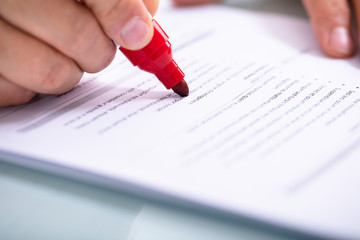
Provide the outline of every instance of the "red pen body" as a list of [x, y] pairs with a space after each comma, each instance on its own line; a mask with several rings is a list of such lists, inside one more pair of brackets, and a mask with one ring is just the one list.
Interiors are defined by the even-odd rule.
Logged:
[[186, 96], [190, 93], [188, 87], [184, 79], [184, 74], [177, 64], [173, 59], [172, 54], [171, 45], [169, 41], [169, 37], [167, 35], [157, 22], [153, 19], [154, 30], [154, 34], [152, 39], [147, 46], [139, 50], [130, 50], [120, 47], [120, 51], [130, 60], [132, 64], [147, 72], [154, 74], [163, 84], [167, 89], [172, 88], [174, 92], [175, 92], [182, 96]]

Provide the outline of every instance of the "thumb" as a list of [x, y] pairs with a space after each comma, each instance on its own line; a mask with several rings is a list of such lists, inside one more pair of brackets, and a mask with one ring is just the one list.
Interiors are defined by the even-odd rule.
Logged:
[[[93, 13], [99, 22], [106, 34], [115, 42], [126, 49], [135, 50], [141, 49], [149, 43], [153, 35], [153, 27], [150, 15], [149, 14], [147, 8], [142, 0], [108, 0], [104, 1], [98, 0], [83, 0], [87, 6]], [[153, 5], [157, 7], [157, 0], [155, 0]], [[150, 4], [148, 0], [146, 4]]]
[[354, 41], [351, 30], [351, 12], [347, 0], [302, 0], [310, 17], [315, 34], [320, 45], [325, 53], [332, 57], [336, 57], [341, 58], [350, 56], [354, 53], [355, 49]]

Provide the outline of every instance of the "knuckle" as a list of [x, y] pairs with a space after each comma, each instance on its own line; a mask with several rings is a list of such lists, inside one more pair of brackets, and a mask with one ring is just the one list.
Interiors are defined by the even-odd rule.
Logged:
[[45, 70], [39, 78], [40, 79], [41, 91], [43, 93], [55, 93], [56, 91], [62, 87], [64, 81], [62, 78], [63, 73], [60, 73], [57, 69], [53, 68], [50, 69], [46, 70]]
[[83, 70], [90, 73], [98, 72], [103, 69], [110, 64], [115, 55], [116, 51], [116, 47], [102, 31], [100, 26], [96, 20], [91, 17], [87, 18], [83, 18], [76, 23], [75, 24], [73, 33], [74, 32], [78, 34], [72, 36], [73, 40], [69, 40], [68, 48], [67, 50], [72, 58], [76, 60], [76, 61]]
[[69, 44], [67, 44], [68, 50], [68, 52], [72, 53], [73, 56], [81, 55], [87, 52], [91, 48], [91, 44], [90, 44], [95, 37], [93, 33], [93, 29], [98, 26], [95, 26], [96, 23], [94, 21], [90, 20], [86, 22], [84, 20], [80, 20], [75, 22], [73, 27], [74, 29], [73, 33], [77, 34], [73, 35], [71, 40], [69, 40]]
[[41, 88], [41, 93], [45, 93], [52, 94], [62, 92], [68, 90], [73, 86], [80, 80], [80, 77], [77, 81], [76, 76], [76, 74], [74, 74], [72, 65], [68, 63], [64, 62], [66, 63], [60, 63], [54, 64], [50, 67], [44, 70], [39, 77]]
[[349, 7], [345, 1], [345, 3], [341, 1], [328, 1], [326, 2], [322, 1], [316, 2], [314, 1], [310, 4], [314, 4], [313, 5], [310, 9], [311, 14], [310, 14], [313, 21], [328, 25], [339, 24], [343, 25], [345, 24], [349, 24], [350, 20], [350, 11]]
[[349, 24], [350, 18], [349, 19], [349, 15], [344, 14], [335, 12], [324, 12], [321, 14], [319, 14], [313, 17], [313, 21], [318, 23], [330, 25], [345, 25]]
[[97, 57], [99, 58], [94, 58], [95, 61], [97, 61], [93, 63], [92, 66], [87, 68], [86, 71], [89, 73], [96, 73], [104, 69], [111, 63], [114, 58], [116, 53], [116, 49], [115, 48], [111, 50], [110, 50], [106, 53], [100, 54], [102, 55]]
[[30, 101], [36, 94], [35, 92], [30, 92], [28, 91], [22, 94], [17, 96], [13, 101], [13, 105], [17, 105], [24, 104]]

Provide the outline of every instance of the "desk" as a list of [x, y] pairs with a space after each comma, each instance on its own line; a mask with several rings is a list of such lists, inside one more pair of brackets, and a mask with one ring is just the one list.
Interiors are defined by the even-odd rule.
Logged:
[[[209, 240], [218, 239], [226, 240], [231, 239], [303, 239], [304, 236], [299, 236], [273, 228], [255, 224], [251, 222], [235, 220], [214, 214], [208, 214], [154, 202], [124, 193], [86, 184], [7, 164], [0, 162], [0, 189], [1, 193], [0, 204], [0, 239], [53, 239], [108, 239], [134, 239], [139, 240], [162, 239], [180, 240], [184, 239], [191, 240], [205, 239]], [[226, 4], [236, 7], [248, 8], [257, 11], [269, 11], [306, 17], [299, 1], [279, 0], [265, 1], [256, 1], [228, 1]]]
[[0, 206], [0, 239], [12, 240], [23, 239], [51, 240], [62, 239], [106, 239], [150, 240], [154, 239], [189, 240], [205, 239], [210, 240], [220, 239], [224, 240], [241, 239], [262, 239], [266, 240], [277, 239], [304, 239], [304, 236], [299, 236], [277, 229], [244, 221], [232, 220], [226, 217], [192, 211], [172, 206], [165, 205], [107, 189], [94, 186], [6, 164], [0, 162], [0, 189], [1, 193]]

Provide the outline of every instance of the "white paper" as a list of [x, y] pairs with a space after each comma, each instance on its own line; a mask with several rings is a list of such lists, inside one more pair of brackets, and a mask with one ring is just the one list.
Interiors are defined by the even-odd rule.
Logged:
[[135, 68], [120, 54], [109, 68], [99, 74], [85, 76], [73, 90], [60, 96], [41, 95], [31, 103], [22, 106], [0, 109], [0, 151], [2, 160], [11, 161], [13, 155], [24, 156], [16, 163], [45, 170], [51, 166], [60, 174], [69, 169], [85, 174], [111, 179], [114, 184], [126, 182], [152, 191], [293, 229], [317, 235], [338, 238], [360, 238], [360, 173], [360, 100], [359, 59], [341, 60], [327, 59], [319, 50], [307, 21], [286, 16], [250, 12], [218, 6], [175, 9], [166, 6], [158, 14], [157, 20], [171, 37], [174, 58], [185, 72], [191, 95], [182, 98], [164, 88], [154, 77]]

